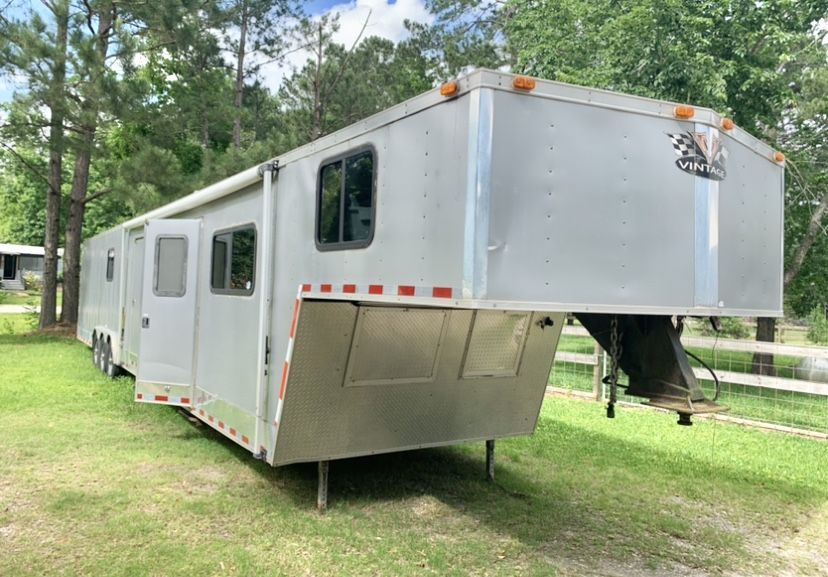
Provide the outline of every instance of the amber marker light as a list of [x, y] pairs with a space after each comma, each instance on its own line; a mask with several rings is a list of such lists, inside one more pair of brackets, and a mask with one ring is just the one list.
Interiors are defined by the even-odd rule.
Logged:
[[689, 119], [693, 117], [695, 113], [694, 107], [687, 105], [678, 105], [674, 107], [673, 112], [674, 116], [681, 119]]
[[517, 76], [513, 78], [513, 87], [516, 89], [529, 91], [533, 90], [536, 86], [536, 82], [534, 78], [529, 77], [525, 76]]
[[728, 118], [722, 118], [720, 124], [723, 130], [729, 131], [733, 129], [735, 125], [732, 119]]
[[440, 87], [440, 94], [445, 97], [448, 97], [456, 95], [458, 91], [458, 85], [456, 81], [451, 81], [444, 84]]
[[785, 161], [785, 154], [779, 151], [776, 151], [773, 156], [773, 158], [776, 162], [781, 163]]

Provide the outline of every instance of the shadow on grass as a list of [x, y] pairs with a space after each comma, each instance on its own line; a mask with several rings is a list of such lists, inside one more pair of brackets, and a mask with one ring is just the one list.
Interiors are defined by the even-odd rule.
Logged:
[[[766, 508], [794, 523], [798, 516], [828, 500], [828, 489], [815, 491], [813, 485], [705, 458], [658, 449], [658, 441], [645, 445], [545, 418], [541, 420], [542, 438], [500, 442], [495, 484], [484, 481], [484, 445], [426, 449], [331, 461], [329, 481], [329, 515], [349, 515], [355, 510], [382, 508], [391, 503], [410, 509], [418, 498], [433, 498], [454, 509], [459, 516], [487, 525], [493, 532], [511, 536], [545, 557], [561, 556], [590, 564], [635, 558], [716, 571], [732, 569], [752, 553], [754, 533], [768, 533], [772, 527], [763, 525]], [[298, 510], [310, 511], [316, 506], [317, 463], [297, 464], [274, 468], [253, 458], [249, 452], [204, 425], [202, 434], [226, 445], [235, 457], [266, 481], [279, 496], [287, 496]], [[273, 497], [272, 504], [284, 506], [284, 502]]]

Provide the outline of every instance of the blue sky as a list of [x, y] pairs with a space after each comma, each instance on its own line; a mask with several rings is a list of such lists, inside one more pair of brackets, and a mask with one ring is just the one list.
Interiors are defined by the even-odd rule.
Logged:
[[[402, 21], [409, 19], [422, 22], [431, 20], [423, 0], [311, 0], [304, 3], [305, 11], [312, 15], [319, 15], [333, 11], [340, 14], [340, 29], [335, 38], [337, 42], [350, 46], [354, 41], [367, 17], [368, 23], [364, 36], [378, 35], [398, 42], [406, 36]], [[301, 53], [293, 53], [286, 62], [278, 65], [270, 65], [262, 70], [263, 83], [276, 90], [285, 75], [289, 73], [293, 66], [300, 66], [309, 55]], [[0, 77], [0, 103], [11, 100], [14, 83], [10, 78]], [[20, 9], [11, 8], [8, 15], [23, 15]], [[36, 7], [41, 3], [36, 0], [32, 0], [31, 5]], [[23, 87], [17, 86], [18, 91]]]

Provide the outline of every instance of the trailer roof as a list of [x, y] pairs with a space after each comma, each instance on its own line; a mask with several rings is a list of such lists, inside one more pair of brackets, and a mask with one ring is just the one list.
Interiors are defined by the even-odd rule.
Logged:
[[[44, 256], [45, 252], [44, 248], [39, 246], [21, 245], [16, 244], [0, 243], [0, 254], [28, 256]], [[58, 248], [58, 256], [63, 256], [63, 248]]]
[[[458, 90], [449, 96], [443, 96], [438, 87], [323, 137], [273, 158], [270, 162], [277, 162], [282, 166], [327, 149], [408, 116], [480, 88], [524, 93], [548, 99], [582, 104], [649, 116], [675, 118], [674, 109], [679, 103], [653, 99], [604, 90], [539, 79], [535, 79], [535, 86], [530, 92], [513, 88], [513, 79], [520, 75], [483, 69], [479, 69], [456, 80]], [[130, 220], [119, 226], [129, 229], [141, 226], [148, 220], [169, 217], [216, 200], [253, 184], [262, 178], [261, 166], [255, 166]], [[769, 162], [773, 162], [775, 150], [736, 125], [726, 132], [729, 136]], [[695, 108], [692, 121], [697, 124], [705, 124], [720, 129], [723, 116], [708, 108]]]

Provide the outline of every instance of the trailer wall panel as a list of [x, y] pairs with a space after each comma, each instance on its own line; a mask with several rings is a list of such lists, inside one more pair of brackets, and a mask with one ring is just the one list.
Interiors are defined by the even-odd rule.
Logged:
[[[266, 288], [260, 283], [262, 260], [271, 252], [262, 246], [262, 192], [260, 182], [236, 194], [186, 212], [181, 218], [201, 218], [201, 251], [199, 256], [197, 322], [191, 329], [196, 331], [196, 368], [195, 385], [210, 398], [218, 398], [247, 412], [254, 412], [256, 405], [257, 354], [259, 343], [257, 323], [260, 300]], [[211, 286], [211, 274], [213, 251], [213, 237], [218, 233], [251, 224], [256, 228], [256, 271], [253, 294], [218, 294]]]
[[[79, 338], [90, 345], [96, 327], [103, 327], [114, 335], [119, 335], [121, 324], [121, 297], [122, 275], [121, 270], [123, 255], [124, 233], [123, 228], [116, 228], [89, 239], [83, 244], [81, 288], [78, 325], [77, 329]], [[112, 270], [111, 280], [107, 280], [107, 266], [110, 250], [115, 257], [111, 264]], [[120, 347], [120, 342], [116, 340], [116, 355]]]
[[[422, 286], [461, 286], [463, 270], [463, 244], [469, 112], [467, 96], [403, 118], [394, 123], [281, 166], [276, 183], [275, 277], [274, 302], [270, 334], [273, 345], [272, 363], [279, 362], [287, 351], [289, 330], [298, 287], [304, 283], [323, 283], [384, 284]], [[320, 167], [329, 159], [364, 146], [371, 146], [375, 151], [377, 211], [373, 242], [366, 248], [320, 252], [315, 244], [316, 197]], [[280, 372], [273, 369], [270, 374], [268, 416], [271, 424], [276, 418]]]

